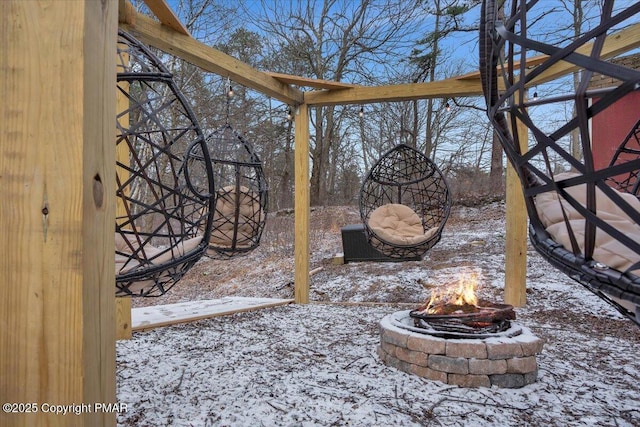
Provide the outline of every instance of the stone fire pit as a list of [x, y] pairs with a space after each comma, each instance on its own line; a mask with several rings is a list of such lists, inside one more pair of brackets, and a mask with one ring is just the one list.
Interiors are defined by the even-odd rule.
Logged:
[[377, 352], [384, 363], [397, 369], [432, 380], [465, 387], [488, 387], [519, 388], [536, 381], [538, 372], [536, 357], [542, 350], [543, 340], [535, 336], [524, 326], [511, 321], [511, 327], [505, 331], [476, 338], [457, 338], [454, 333], [445, 337], [433, 335], [426, 330], [414, 327], [408, 310], [394, 313], [383, 318], [380, 322], [380, 344]]

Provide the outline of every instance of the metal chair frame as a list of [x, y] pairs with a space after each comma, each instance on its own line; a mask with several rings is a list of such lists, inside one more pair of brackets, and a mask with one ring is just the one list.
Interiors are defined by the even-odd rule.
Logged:
[[[169, 71], [151, 51], [129, 34], [119, 30], [118, 53], [117, 91], [129, 101], [117, 114], [116, 150], [119, 154], [116, 167], [117, 204], [116, 221], [116, 240], [124, 243], [116, 251], [116, 260], [120, 262], [116, 275], [116, 296], [161, 296], [177, 283], [206, 251], [212, 220], [214, 184], [213, 173], [203, 134], [187, 101], [174, 82]], [[184, 245], [190, 241], [196, 243], [201, 236], [201, 240], [194, 247]]]
[[[606, 233], [640, 257], [640, 244], [597, 216], [596, 189], [603, 193], [636, 224], [640, 224], [640, 215], [609, 183], [613, 178], [622, 174], [636, 174], [640, 167], [639, 157], [620, 159], [604, 169], [595, 169], [594, 165], [590, 129], [591, 120], [614, 103], [640, 88], [640, 71], [612, 62], [602, 52], [607, 39], [615, 36], [615, 27], [640, 13], [640, 3], [632, 4], [613, 13], [613, 1], [606, 2], [599, 24], [564, 46], [554, 46], [530, 38], [528, 16], [532, 16], [537, 1], [512, 0], [505, 3], [505, 20], [498, 17], [498, 0], [483, 0], [480, 29], [480, 73], [487, 106], [487, 112], [507, 156], [517, 172], [523, 187], [530, 224], [530, 236], [533, 246], [551, 263], [619, 310], [623, 314], [640, 325], [640, 278], [631, 272], [640, 268], [640, 262], [633, 265], [626, 271], [618, 271], [593, 260], [597, 232]], [[548, 192], [555, 192], [585, 219], [584, 240], [579, 243], [565, 214], [565, 224], [571, 236], [572, 247], [566, 248], [552, 239], [542, 223], [535, 206], [536, 196]], [[561, 61], [572, 64], [581, 70], [579, 85], [568, 89], [567, 94], [536, 100], [527, 98], [529, 87], [536, 85]], [[530, 113], [532, 107], [571, 102], [577, 114], [551, 130], [540, 128]], [[554, 156], [563, 159], [580, 176], [560, 181], [555, 180], [554, 168], [550, 160]], [[581, 156], [577, 159], [561, 145], [560, 140], [572, 132], [578, 132]], [[590, 82], [595, 75], [613, 79], [613, 86], [600, 90], [590, 90]], [[586, 188], [586, 205], [582, 204], [569, 194], [568, 190], [582, 185]], [[527, 58], [546, 53], [547, 58], [533, 68], [528, 67]], [[518, 131], [518, 122], [525, 125], [531, 138]], [[589, 53], [583, 55], [578, 49], [592, 42]], [[523, 137], [527, 139], [525, 151], [520, 148]]]
[[[206, 142], [210, 155], [214, 179], [217, 185], [215, 209], [214, 208], [211, 238], [208, 248], [208, 256], [230, 257], [248, 253], [258, 247], [265, 227], [268, 208], [268, 186], [261, 161], [250, 142], [236, 131], [229, 123], [227, 118], [227, 122], [208, 136]], [[231, 213], [220, 209], [224, 201], [234, 205]]]
[[[359, 202], [360, 214], [369, 243], [376, 249], [388, 257], [398, 259], [422, 258], [441, 238], [442, 231], [450, 213], [451, 203], [451, 195], [445, 177], [435, 163], [425, 155], [414, 148], [404, 144], [400, 144], [385, 153], [371, 168], [362, 184]], [[382, 205], [395, 203], [408, 206], [420, 217], [424, 231], [437, 227], [437, 233], [418, 245], [401, 245], [389, 241], [377, 234], [369, 225], [369, 220], [373, 211]]]

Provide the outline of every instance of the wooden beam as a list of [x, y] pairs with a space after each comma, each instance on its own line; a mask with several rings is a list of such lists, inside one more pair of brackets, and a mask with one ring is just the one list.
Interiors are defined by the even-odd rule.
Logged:
[[[94, 411], [93, 403], [115, 403], [115, 346], [114, 265], [113, 244], [115, 211], [115, 61], [118, 3], [90, 1], [81, 2], [0, 0], [0, 38], [3, 48], [0, 63], [0, 197], [8, 203], [0, 203], [0, 263], [3, 279], [0, 284], [0, 401], [24, 404], [19, 413], [0, 412], [0, 426], [111, 426], [116, 424], [116, 412]], [[63, 415], [44, 411], [44, 404], [65, 405], [72, 410]]]
[[127, 340], [132, 338], [132, 304], [131, 297], [116, 297], [116, 340]]
[[313, 91], [304, 93], [304, 101], [309, 105], [336, 105], [383, 102], [392, 101], [401, 101], [430, 98], [473, 96], [482, 95], [482, 91], [479, 76], [476, 80], [466, 79], [468, 80], [449, 79], [425, 83], [413, 83], [372, 87], [358, 86], [337, 91]]
[[133, 24], [121, 23], [121, 27], [136, 37], [142, 42], [160, 49], [182, 59], [207, 71], [226, 77], [244, 86], [255, 90], [291, 105], [296, 105], [303, 102], [303, 96], [302, 92], [279, 81], [273, 77], [250, 66], [224, 53], [163, 25], [144, 15], [137, 13]]
[[[318, 91], [306, 92], [304, 96], [305, 102], [310, 105], [329, 105], [400, 101], [431, 98], [477, 96], [483, 95], [479, 72], [475, 71], [460, 76], [439, 81], [423, 83], [413, 83], [373, 87], [359, 86], [338, 91]], [[640, 46], [640, 24], [635, 24], [607, 38], [602, 51], [602, 58], [610, 58], [627, 52]], [[561, 60], [528, 84], [532, 86], [537, 85], [578, 70], [578, 67]], [[543, 63], [549, 57], [546, 55], [540, 55], [527, 59], [527, 67], [534, 67]], [[594, 44], [590, 43], [579, 48], [577, 52], [588, 56]]]
[[[538, 56], [531, 57], [526, 59], [526, 67], [531, 68], [541, 64], [548, 59], [549, 55], [536, 55]], [[480, 79], [480, 71], [474, 71], [469, 73], [468, 73], [455, 77], [455, 79], [460, 80], [475, 80]], [[521, 62], [516, 60], [513, 67], [518, 68]]]
[[[131, 318], [131, 297], [115, 297], [116, 301], [115, 305], [116, 309], [116, 340], [132, 339]], [[117, 83], [116, 94], [116, 106], [115, 115], [129, 110], [129, 98], [124, 94], [129, 92], [130, 85], [128, 81], [122, 81]], [[121, 224], [128, 220], [127, 209], [125, 202], [126, 197], [116, 197], [116, 223]], [[116, 146], [116, 160], [122, 164], [127, 165], [129, 164], [130, 153], [128, 144], [121, 143]], [[117, 175], [124, 181], [128, 180], [129, 176], [127, 169], [120, 167], [116, 165]], [[126, 113], [118, 117], [118, 120], [123, 127], [128, 128], [129, 126], [130, 115]], [[128, 65], [129, 59], [128, 53], [122, 52], [122, 65]], [[117, 72], [125, 71], [120, 66], [120, 61], [116, 55]], [[121, 190], [126, 196], [130, 195], [131, 188], [127, 187]], [[115, 184], [117, 189], [117, 181]]]
[[155, 328], [207, 319], [211, 318], [231, 315], [244, 312], [254, 311], [286, 305], [293, 303], [294, 299], [255, 298], [238, 298], [230, 297], [222, 299], [195, 301], [147, 307], [135, 308], [132, 312], [132, 329], [136, 332], [148, 331]]
[[[511, 163], [507, 161], [506, 180], [506, 225], [505, 248], [505, 273], [504, 298], [506, 303], [518, 307], [523, 307], [526, 303], [527, 241], [527, 235], [528, 217], [521, 184], [518, 176]], [[524, 153], [528, 150], [528, 127], [518, 120], [518, 135], [520, 139], [520, 146]]]
[[118, 0], [118, 23], [134, 24], [135, 20], [136, 13], [135, 9], [131, 3], [127, 0]]
[[[323, 81], [273, 73], [263, 73], [225, 54], [196, 41], [192, 38], [172, 29], [166, 27], [139, 13], [132, 16], [130, 12], [127, 16], [128, 22], [121, 22], [121, 26], [135, 35], [142, 41], [166, 51], [208, 71], [228, 77], [243, 85], [259, 91], [289, 104], [296, 105], [304, 102], [310, 105], [329, 105], [366, 103], [448, 97], [477, 96], [483, 94], [478, 71], [461, 76], [434, 82], [366, 87], [362, 86], [346, 87], [344, 83]], [[603, 57], [615, 56], [640, 46], [640, 24], [635, 24], [608, 38], [603, 50]], [[532, 82], [531, 85], [540, 84], [574, 71], [578, 68], [565, 62], [559, 62]], [[305, 92], [303, 100], [303, 93], [286, 84], [306, 85], [323, 89], [341, 89]], [[546, 60], [546, 55], [540, 55], [527, 60], [532, 67], [538, 65]], [[593, 44], [587, 44], [577, 51], [587, 55]]]
[[144, 0], [144, 2], [152, 13], [159, 19], [161, 23], [176, 31], [185, 35], [190, 36], [189, 32], [166, 2], [165, 0]]
[[310, 248], [309, 242], [310, 234], [310, 189], [309, 166], [309, 110], [307, 104], [302, 104], [295, 110], [295, 135], [294, 174], [295, 178], [294, 225], [295, 234], [294, 249], [295, 270], [294, 275], [294, 297], [296, 303], [305, 304], [309, 302], [309, 286], [310, 278], [309, 274], [310, 256], [309, 252]]
[[[606, 59], [626, 53], [633, 49], [640, 47], [640, 22], [607, 37], [600, 54], [601, 58]], [[557, 78], [564, 75], [577, 71], [581, 68], [565, 61], [559, 61], [529, 83], [529, 86], [540, 84]], [[579, 47], [576, 52], [586, 56], [590, 55], [593, 48], [593, 42]]]
[[[506, 225], [505, 273], [505, 302], [518, 307], [524, 306], [526, 302], [526, 262], [527, 240], [527, 220], [526, 209], [522, 189], [517, 174], [509, 162], [507, 166]], [[640, 24], [636, 24], [619, 32], [613, 37], [608, 37], [601, 54], [601, 58], [608, 58], [620, 55], [640, 46]], [[578, 70], [578, 66], [563, 61], [553, 65], [536, 79], [532, 80], [531, 85], [539, 84], [559, 77]], [[528, 128], [522, 123], [518, 121], [518, 132], [522, 151], [527, 152]], [[584, 55], [589, 55], [593, 44], [588, 44], [575, 51]], [[536, 65], [543, 62], [547, 57], [536, 57], [531, 63]]]
[[[118, 117], [118, 121], [124, 129], [129, 127], [130, 114], [128, 113], [130, 101], [127, 95], [131, 84], [127, 81], [119, 81], [116, 87], [116, 107], [115, 114], [117, 115], [122, 112], [126, 112]], [[129, 221], [128, 212], [125, 200], [130, 194], [131, 188], [128, 186], [122, 189], [124, 197], [116, 197], [116, 221], [119, 224]], [[123, 165], [129, 165], [131, 154], [129, 148], [129, 144], [121, 143], [116, 145], [116, 160]], [[128, 53], [123, 46], [118, 46], [122, 49], [121, 60], [116, 57], [117, 65], [117, 73], [124, 72], [129, 61]], [[129, 178], [129, 173], [127, 169], [122, 167], [116, 166], [116, 171], [122, 182], [126, 182]]]
[[306, 87], [312, 87], [322, 89], [343, 89], [355, 87], [356, 85], [347, 83], [316, 79], [272, 72], [265, 73], [284, 83], [294, 85]]

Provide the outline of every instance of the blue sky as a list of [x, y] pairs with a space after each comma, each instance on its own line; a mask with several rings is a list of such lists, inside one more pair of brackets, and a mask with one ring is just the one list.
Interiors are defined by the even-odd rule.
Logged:
[[[473, 67], [477, 67], [477, 36], [476, 32], [455, 34], [447, 38], [444, 48], [448, 50], [447, 58], [465, 63], [463, 71], [470, 71]], [[218, 0], [219, 3], [227, 7], [236, 7], [239, 11], [246, 10], [248, 14], [241, 13], [233, 17], [233, 23], [239, 27], [260, 33], [260, 29], [256, 26], [250, 14], [258, 15], [265, 12], [262, 8], [262, 2], [258, 0], [247, 0], [243, 1], [233, 0]], [[413, 31], [408, 34], [405, 50], [408, 55], [415, 41], [423, 37], [433, 26], [433, 17], [422, 12], [421, 16], [414, 17]], [[295, 5], [308, 3], [292, 0], [264, 0], [266, 4], [271, 7]], [[473, 25], [479, 14], [479, 6], [465, 16], [465, 25]], [[357, 4], [354, 0], [338, 0], [336, 8], [340, 8]], [[169, 5], [178, 13], [180, 0], [168, 0]], [[317, 5], [321, 5], [323, 0], [316, 0]], [[198, 38], [197, 34], [193, 35]]]

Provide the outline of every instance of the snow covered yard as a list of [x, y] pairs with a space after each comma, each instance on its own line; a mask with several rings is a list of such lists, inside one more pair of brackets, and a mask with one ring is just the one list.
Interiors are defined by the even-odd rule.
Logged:
[[[455, 281], [461, 269], [472, 269], [481, 275], [485, 284], [480, 295], [501, 302], [504, 277], [504, 208], [501, 203], [478, 208], [455, 208], [442, 239], [422, 261], [402, 263], [357, 263], [333, 266], [329, 259], [340, 250], [340, 226], [357, 222], [357, 212], [351, 208], [324, 208], [312, 213], [312, 267], [324, 266], [322, 271], [312, 277], [311, 296], [313, 304], [283, 306], [135, 333], [132, 340], [117, 342], [117, 402], [128, 404], [128, 411], [117, 416], [120, 426], [599, 426], [640, 426], [640, 329], [552, 267], [533, 251], [529, 251], [527, 306], [516, 310], [518, 321], [547, 342], [538, 357], [538, 382], [519, 389], [482, 388], [470, 389], [433, 382], [386, 366], [377, 358], [378, 323], [385, 315], [423, 302], [432, 287]], [[223, 261], [204, 259], [164, 297], [134, 300], [134, 307], [233, 296], [292, 298], [293, 258], [290, 216], [269, 222], [263, 246], [248, 257]]]

